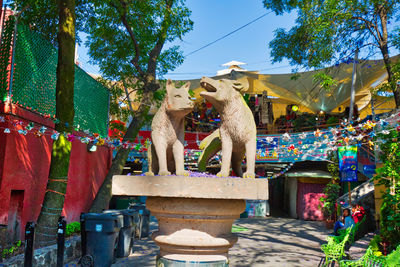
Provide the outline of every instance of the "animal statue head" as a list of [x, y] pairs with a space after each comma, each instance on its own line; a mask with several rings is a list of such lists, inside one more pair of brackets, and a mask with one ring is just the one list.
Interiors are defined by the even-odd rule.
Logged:
[[230, 102], [230, 99], [236, 98], [241, 96], [244, 92], [248, 90], [248, 84], [247, 80], [240, 81], [234, 80], [224, 79], [216, 80], [207, 77], [203, 77], [200, 82], [201, 87], [205, 89], [206, 91], [201, 92], [200, 95], [214, 105], [217, 109], [225, 103]]
[[186, 115], [192, 111], [194, 107], [194, 103], [191, 99], [191, 97], [189, 93], [190, 83], [191, 82], [188, 82], [181, 87], [176, 89], [173, 83], [169, 78], [166, 85], [166, 90], [167, 92], [165, 100], [166, 104], [166, 108], [167, 112], [181, 113], [182, 115]]

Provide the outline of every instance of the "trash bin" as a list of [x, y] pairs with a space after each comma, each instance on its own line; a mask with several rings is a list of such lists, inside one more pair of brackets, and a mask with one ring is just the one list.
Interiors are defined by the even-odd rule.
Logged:
[[87, 213], [81, 215], [85, 225], [86, 245], [85, 249], [82, 246], [82, 252], [86, 254], [82, 256], [80, 263], [82, 267], [110, 267], [115, 258], [115, 253], [117, 246], [119, 231], [123, 224], [123, 216], [119, 214], [109, 214]]
[[124, 209], [126, 210], [106, 210], [102, 213], [109, 214], [117, 214], [123, 216], [123, 225], [119, 232], [117, 249], [116, 252], [116, 258], [128, 257], [132, 250], [135, 231], [135, 226], [138, 219], [138, 213], [132, 210]]
[[133, 204], [135, 205], [130, 205], [129, 210], [135, 211], [139, 214], [138, 219], [136, 226], [135, 237], [136, 237], [140, 239], [143, 237], [148, 237], [149, 235], [150, 221], [150, 211], [146, 208], [144, 204]]

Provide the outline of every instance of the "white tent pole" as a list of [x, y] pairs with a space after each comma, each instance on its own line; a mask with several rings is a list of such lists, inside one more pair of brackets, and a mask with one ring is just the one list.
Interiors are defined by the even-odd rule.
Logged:
[[351, 86], [351, 92], [349, 116], [349, 122], [352, 122], [353, 120], [353, 116], [355, 97], [355, 92], [356, 74], [356, 66], [358, 58], [358, 51], [359, 53], [358, 47], [355, 52], [355, 55], [353, 63], [352, 83]]

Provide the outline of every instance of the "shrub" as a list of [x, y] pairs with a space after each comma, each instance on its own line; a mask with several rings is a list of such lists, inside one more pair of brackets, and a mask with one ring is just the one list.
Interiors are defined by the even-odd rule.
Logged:
[[1, 258], [7, 258], [13, 255], [22, 245], [23, 244], [21, 240], [18, 240], [15, 244], [8, 248], [4, 248], [1, 252]]
[[386, 188], [382, 196], [383, 200], [381, 208], [380, 233], [383, 241], [387, 246], [387, 252], [389, 253], [399, 245], [400, 245], [400, 169], [400, 144], [398, 139], [400, 138], [400, 132], [396, 130], [390, 130], [385, 133], [382, 131], [378, 136], [380, 143], [380, 148], [381, 152], [380, 156], [383, 166], [377, 170], [377, 175], [373, 178], [380, 184], [385, 186]]
[[336, 202], [339, 196], [341, 188], [339, 184], [339, 178], [338, 161], [336, 153], [331, 152], [329, 158], [333, 163], [328, 164], [328, 169], [332, 176], [331, 180], [325, 187], [323, 191], [325, 196], [320, 198], [321, 203], [320, 208], [324, 215], [325, 219], [335, 219], [337, 210]]
[[66, 225], [66, 231], [65, 235], [68, 236], [70, 236], [74, 234], [75, 233], [79, 233], [81, 230], [81, 226], [80, 222], [73, 222]]
[[380, 250], [380, 244], [382, 241], [382, 239], [380, 235], [375, 235], [371, 240], [369, 245], [371, 248], [374, 254], [374, 255], [378, 256], [382, 256], [383, 255], [381, 251]]

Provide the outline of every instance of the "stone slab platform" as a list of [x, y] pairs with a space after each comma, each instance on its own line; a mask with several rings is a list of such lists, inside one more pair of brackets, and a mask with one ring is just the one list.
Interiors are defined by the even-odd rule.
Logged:
[[137, 196], [147, 196], [168, 197], [191, 198], [224, 199], [251, 199], [268, 200], [268, 179], [223, 178], [197, 177], [175, 176], [131, 176], [117, 175], [113, 176], [112, 187], [112, 195]]

